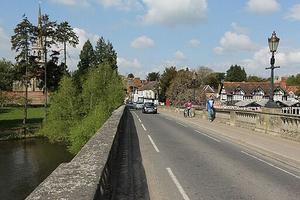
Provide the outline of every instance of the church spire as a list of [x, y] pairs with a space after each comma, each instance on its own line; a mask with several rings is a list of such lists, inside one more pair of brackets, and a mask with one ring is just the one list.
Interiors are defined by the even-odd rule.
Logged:
[[41, 1], [39, 1], [39, 7], [38, 20], [38, 28], [41, 28], [42, 26], [42, 20], [41, 7]]

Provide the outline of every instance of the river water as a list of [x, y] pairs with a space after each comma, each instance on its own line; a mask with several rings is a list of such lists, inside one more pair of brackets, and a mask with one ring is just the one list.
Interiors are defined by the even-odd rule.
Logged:
[[25, 198], [49, 175], [61, 162], [68, 162], [72, 159], [72, 155], [66, 151], [66, 147], [62, 145], [49, 143], [46, 139], [25, 139], [27, 140], [5, 141], [0, 141], [0, 200], [20, 200]]

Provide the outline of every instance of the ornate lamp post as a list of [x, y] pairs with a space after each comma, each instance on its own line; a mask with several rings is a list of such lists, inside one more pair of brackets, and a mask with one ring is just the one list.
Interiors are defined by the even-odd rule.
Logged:
[[274, 66], [275, 62], [275, 59], [274, 54], [277, 50], [277, 49], [279, 42], [280, 39], [277, 37], [275, 31], [273, 31], [272, 36], [269, 38], [268, 39], [269, 48], [271, 53], [272, 53], [272, 58], [271, 56], [270, 62], [271, 66], [265, 69], [270, 69], [271, 71], [271, 80], [270, 97], [268, 102], [265, 107], [274, 108], [278, 107], [276, 103], [274, 101], [274, 69], [276, 68], [280, 68], [280, 66]]
[[195, 71], [194, 70], [192, 78], [193, 90], [193, 103], [195, 104], [196, 103], [195, 98], [195, 93], [196, 81], [196, 77], [197, 75]]

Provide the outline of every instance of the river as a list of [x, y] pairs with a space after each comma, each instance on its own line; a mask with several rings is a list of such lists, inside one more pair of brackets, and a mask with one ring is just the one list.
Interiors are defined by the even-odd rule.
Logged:
[[4, 141], [0, 141], [0, 200], [20, 200], [25, 198], [49, 175], [61, 162], [69, 162], [73, 156], [66, 151], [66, 147], [63, 145], [49, 143], [46, 139], [27, 139], [26, 140]]

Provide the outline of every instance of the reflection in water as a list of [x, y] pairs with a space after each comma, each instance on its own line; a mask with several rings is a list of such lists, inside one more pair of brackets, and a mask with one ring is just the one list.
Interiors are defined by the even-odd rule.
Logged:
[[36, 187], [62, 162], [68, 162], [72, 159], [72, 155], [66, 151], [66, 147], [62, 145], [49, 143], [46, 139], [28, 139], [27, 140], [9, 141], [1, 141], [0, 144], [0, 199], [13, 200], [23, 199], [30, 194], [31, 191]]

